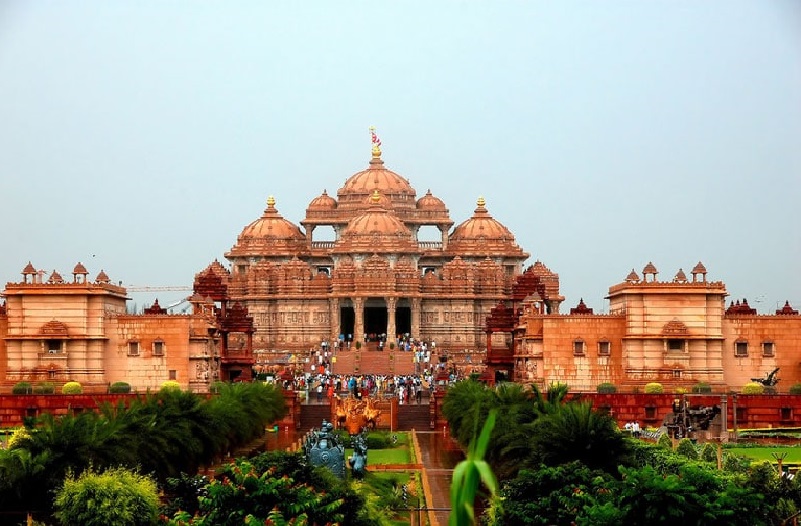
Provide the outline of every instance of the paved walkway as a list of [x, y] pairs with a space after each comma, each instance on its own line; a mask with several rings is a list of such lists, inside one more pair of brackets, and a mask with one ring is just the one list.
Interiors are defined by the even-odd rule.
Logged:
[[430, 526], [447, 526], [450, 512], [450, 502], [449, 495], [453, 469], [458, 462], [464, 458], [463, 453], [456, 443], [448, 435], [438, 431], [416, 431], [414, 435], [415, 454], [417, 455], [418, 461], [422, 466], [421, 475], [427, 508], [434, 509], [428, 513]]

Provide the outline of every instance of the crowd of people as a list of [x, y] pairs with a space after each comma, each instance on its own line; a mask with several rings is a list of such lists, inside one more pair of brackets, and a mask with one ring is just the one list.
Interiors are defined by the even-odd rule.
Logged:
[[[426, 368], [422, 374], [406, 375], [391, 375], [369, 374], [362, 375], [350, 374], [303, 373], [297, 375], [291, 380], [284, 380], [283, 388], [297, 391], [302, 398], [311, 403], [322, 403], [337, 396], [342, 397], [354, 397], [358, 399], [370, 397], [398, 397], [400, 404], [423, 403], [423, 398], [428, 398], [435, 387], [435, 370]], [[448, 377], [448, 381], [456, 381], [456, 376], [452, 374]]]

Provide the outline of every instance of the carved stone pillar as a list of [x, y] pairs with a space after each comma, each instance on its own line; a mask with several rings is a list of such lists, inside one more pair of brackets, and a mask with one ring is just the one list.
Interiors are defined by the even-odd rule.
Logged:
[[420, 338], [421, 306], [422, 302], [420, 298], [415, 298], [411, 300], [411, 335], [416, 338]]
[[364, 298], [353, 298], [355, 320], [354, 325], [354, 342], [363, 342], [364, 332]]
[[397, 298], [386, 298], [387, 310], [387, 342], [394, 342], [397, 334], [396, 325], [396, 320]]
[[442, 243], [442, 248], [443, 250], [447, 249], [448, 245], [448, 227], [444, 226], [441, 226], [437, 228], [439, 228], [441, 233]]
[[340, 317], [340, 303], [339, 298], [331, 298], [329, 301], [329, 337], [332, 341], [338, 339], [341, 324]]

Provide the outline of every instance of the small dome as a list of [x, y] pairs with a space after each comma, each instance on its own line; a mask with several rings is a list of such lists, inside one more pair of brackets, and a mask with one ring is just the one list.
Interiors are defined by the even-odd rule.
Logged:
[[101, 270], [96, 277], [95, 280], [96, 283], [101, 283], [106, 284], [110, 283], [110, 279], [108, 275], [101, 269]]
[[697, 265], [693, 268], [691, 273], [694, 274], [706, 274], [707, 270], [700, 260]]
[[84, 265], [83, 266], [81, 262], [78, 262], [74, 268], [73, 270], [73, 274], [79, 274], [86, 275], [89, 273], [88, 272]]
[[435, 211], [447, 211], [446, 206], [443, 201], [433, 195], [429, 189], [425, 195], [418, 200], [416, 206], [418, 210]]
[[452, 249], [457, 250], [452, 244], [468, 241], [478, 241], [485, 240], [502, 241], [514, 243], [514, 236], [506, 227], [496, 220], [492, 218], [485, 207], [485, 202], [483, 197], [478, 199], [476, 208], [473, 216], [456, 227], [451, 234], [449, 243]]
[[38, 272], [37, 271], [30, 261], [29, 261], [25, 268], [23, 269], [22, 274], [35, 274]]
[[631, 271], [627, 276], [625, 281], [631, 283], [635, 283], [639, 281], [640, 280], [639, 276], [635, 271], [633, 268]]
[[653, 263], [649, 261], [649, 263], [644, 267], [642, 272], [644, 275], [647, 274], [657, 274], [657, 270]]
[[267, 207], [261, 217], [244, 228], [239, 237], [241, 241], [260, 238], [277, 239], [286, 239], [305, 240], [305, 237], [298, 226], [285, 219], [280, 215], [275, 207], [275, 200], [271, 195], [267, 202]]
[[65, 282], [64, 281], [61, 275], [55, 270], [53, 272], [47, 281], [48, 284], [62, 284]]
[[337, 205], [337, 201], [332, 197], [328, 195], [325, 189], [322, 194], [312, 200], [309, 204], [308, 209], [313, 210], [331, 210], [336, 209]]
[[343, 233], [343, 236], [358, 234], [394, 234], [411, 235], [409, 230], [397, 216], [382, 209], [377, 210], [371, 209], [370, 211], [357, 217], [350, 221]]
[[685, 283], [688, 281], [686, 276], [682, 269], [680, 268], [674, 278], [674, 282], [681, 283]]

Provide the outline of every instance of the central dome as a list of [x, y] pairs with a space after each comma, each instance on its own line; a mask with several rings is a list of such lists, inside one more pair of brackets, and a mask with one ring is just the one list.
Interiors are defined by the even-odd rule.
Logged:
[[374, 156], [371, 160], [368, 169], [358, 172], [347, 179], [344, 184], [337, 192], [339, 208], [361, 209], [370, 205], [366, 202], [376, 189], [382, 195], [387, 197], [392, 204], [393, 208], [414, 208], [416, 201], [416, 192], [407, 179], [396, 173], [384, 167], [384, 161], [379, 157]]

